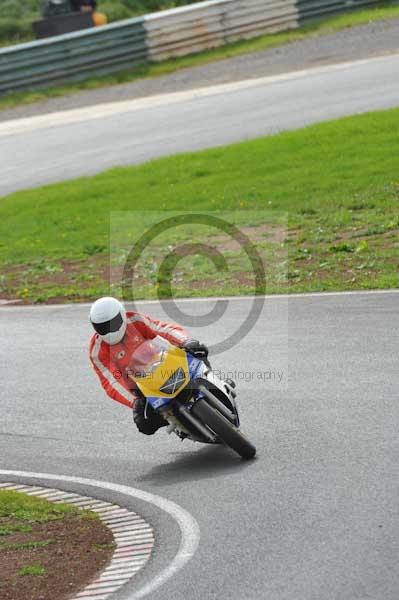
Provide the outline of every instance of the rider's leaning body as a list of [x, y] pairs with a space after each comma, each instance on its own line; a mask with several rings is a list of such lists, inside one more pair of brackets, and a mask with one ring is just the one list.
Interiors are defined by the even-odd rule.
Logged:
[[139, 431], [148, 435], [155, 433], [159, 428], [168, 423], [149, 406], [145, 409], [145, 401], [132, 380], [128, 376], [133, 353], [144, 340], [161, 336], [172, 344], [185, 349], [199, 358], [206, 358], [208, 353], [206, 346], [191, 338], [188, 334], [180, 325], [158, 321], [140, 313], [125, 310], [124, 306], [115, 298], [105, 297], [99, 299], [92, 305], [90, 313], [90, 320], [96, 332], [92, 337], [90, 343], [90, 359], [105, 391], [110, 398], [133, 409], [134, 420]]

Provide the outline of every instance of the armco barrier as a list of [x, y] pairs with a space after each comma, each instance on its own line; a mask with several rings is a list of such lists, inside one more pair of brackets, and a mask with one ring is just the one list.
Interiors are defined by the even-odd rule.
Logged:
[[148, 52], [145, 40], [146, 34], [143, 25], [143, 19], [139, 18], [112, 24], [106, 27], [84, 30], [26, 44], [18, 45], [0, 50], [0, 93], [6, 91], [50, 86], [56, 83], [82, 79], [92, 76], [110, 73], [133, 67], [148, 60]]
[[159, 61], [172, 57], [182, 56], [235, 41], [295, 27], [312, 19], [348, 11], [357, 8], [381, 4], [383, 0], [210, 0], [175, 9], [159, 12], [97, 28], [85, 30], [31, 43], [8, 47], [0, 50], [0, 93], [23, 89], [32, 89], [127, 69], [149, 61]]
[[336, 14], [343, 13], [356, 8], [359, 8], [381, 4], [381, 1], [371, 0], [297, 0], [296, 3], [298, 10], [299, 25], [312, 19], [326, 17], [332, 14]]

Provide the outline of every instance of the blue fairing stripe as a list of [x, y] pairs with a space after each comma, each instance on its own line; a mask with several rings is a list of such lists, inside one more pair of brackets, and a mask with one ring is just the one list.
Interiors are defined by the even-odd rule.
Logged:
[[187, 354], [187, 358], [188, 362], [190, 378], [192, 380], [194, 380], [202, 376], [205, 366], [205, 365], [202, 360], [198, 359], [195, 357], [189, 354]]
[[148, 402], [154, 410], [158, 410], [169, 404], [170, 404], [171, 400], [170, 398], [164, 397], [148, 397], [147, 400]]

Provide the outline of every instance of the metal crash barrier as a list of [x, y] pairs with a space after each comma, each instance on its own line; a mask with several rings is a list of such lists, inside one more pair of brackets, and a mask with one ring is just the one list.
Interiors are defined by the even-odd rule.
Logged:
[[211, 0], [115, 23], [97, 28], [87, 29], [25, 44], [0, 49], [0, 94], [25, 89], [36, 89], [95, 76], [104, 75], [127, 69], [131, 69], [140, 64], [159, 61], [174, 57], [182, 56], [221, 46], [228, 43], [278, 31], [295, 28], [310, 20], [359, 8], [381, 4], [382, 0]]

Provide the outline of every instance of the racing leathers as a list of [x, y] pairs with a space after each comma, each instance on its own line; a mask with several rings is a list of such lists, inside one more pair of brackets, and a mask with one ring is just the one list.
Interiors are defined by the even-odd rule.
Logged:
[[133, 381], [128, 377], [129, 367], [133, 353], [145, 339], [152, 339], [157, 336], [161, 336], [175, 346], [184, 347], [185, 343], [192, 341], [184, 329], [177, 324], [160, 322], [138, 312], [127, 312], [127, 327], [126, 332], [121, 342], [111, 345], [102, 340], [98, 333], [94, 333], [90, 343], [90, 359], [105, 391], [110, 398], [133, 409], [133, 418], [139, 430], [147, 435], [152, 434], [160, 427], [168, 423], [147, 404]]

